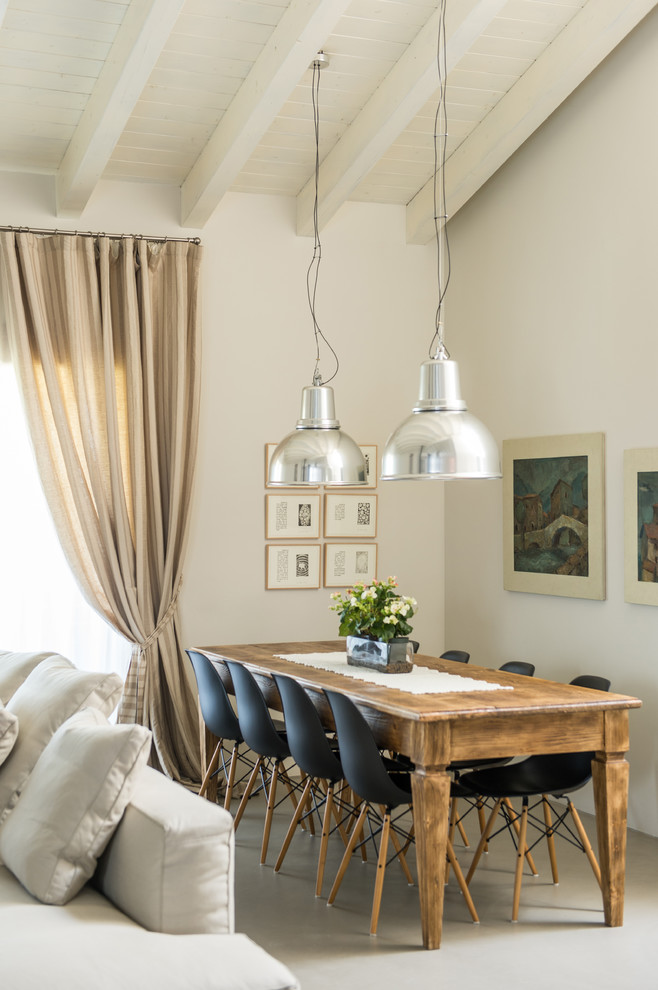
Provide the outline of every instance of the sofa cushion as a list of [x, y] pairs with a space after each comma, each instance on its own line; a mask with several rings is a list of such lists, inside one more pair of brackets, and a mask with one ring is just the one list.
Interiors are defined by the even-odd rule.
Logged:
[[145, 765], [150, 751], [151, 732], [140, 725], [111, 725], [99, 711], [89, 708], [76, 713], [57, 730], [41, 754], [12, 813], [0, 828], [0, 855], [5, 865], [35, 897], [47, 904], [64, 904], [77, 894], [94, 871], [98, 857], [106, 846], [124, 811], [134, 788], [138, 773]]
[[87, 885], [74, 900], [62, 908], [41, 904], [26, 891], [5, 868], [0, 867], [0, 928], [2, 943], [0, 978], [7, 990], [146, 990], [291, 990], [299, 985], [287, 968], [243, 934], [169, 935], [145, 931], [115, 908], [98, 891]]
[[55, 655], [53, 651], [37, 652], [20, 652], [0, 651], [0, 699], [6, 704], [36, 666], [48, 657]]
[[107, 716], [113, 711], [121, 696], [122, 682], [119, 675], [79, 671], [63, 657], [57, 655], [43, 660], [32, 671], [7, 704], [7, 709], [17, 717], [19, 725], [18, 738], [10, 754], [0, 768], [0, 825], [13, 808], [39, 756], [54, 733], [65, 720], [83, 707], [95, 707]]
[[142, 772], [133, 796], [118, 827], [98, 865], [93, 882], [115, 905], [147, 929], [175, 934], [232, 932], [234, 928], [234, 850], [233, 819], [228, 811], [190, 792], [152, 768], [146, 767]]
[[16, 741], [18, 734], [18, 720], [14, 714], [3, 707], [0, 701], [0, 765], [5, 761], [12, 749]]

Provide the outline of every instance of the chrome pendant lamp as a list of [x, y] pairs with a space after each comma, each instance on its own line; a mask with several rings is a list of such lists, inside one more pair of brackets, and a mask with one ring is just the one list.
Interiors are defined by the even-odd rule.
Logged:
[[389, 437], [383, 453], [381, 480], [421, 480], [496, 479], [502, 477], [498, 447], [488, 429], [474, 416], [468, 412], [466, 404], [461, 397], [457, 362], [451, 360], [443, 339], [443, 318], [445, 297], [450, 277], [450, 257], [447, 228], [445, 173], [447, 138], [446, 83], [447, 71], [445, 16], [446, 0], [441, 0], [437, 49], [437, 61], [439, 81], [439, 103], [436, 112], [434, 130], [434, 217], [437, 254], [438, 305], [436, 310], [435, 327], [429, 350], [430, 357], [421, 366], [419, 399], [412, 412]]
[[[318, 103], [320, 71], [330, 61], [324, 53], [319, 53], [313, 63], [312, 94], [315, 137], [315, 196], [313, 216], [314, 230], [314, 252], [307, 274], [307, 292], [315, 336], [316, 356], [312, 384], [302, 389], [301, 412], [295, 429], [278, 444], [271, 457], [268, 475], [268, 485], [282, 487], [325, 484], [336, 486], [350, 486], [365, 485], [367, 481], [367, 470], [364, 456], [356, 443], [340, 429], [340, 422], [336, 419], [333, 387], [328, 384], [336, 375], [339, 367], [336, 353], [325, 337], [316, 318], [315, 305], [319, 268], [322, 254], [318, 221], [319, 154], [319, 110]], [[335, 370], [328, 380], [324, 381], [319, 367], [321, 341], [325, 344], [333, 355]]]

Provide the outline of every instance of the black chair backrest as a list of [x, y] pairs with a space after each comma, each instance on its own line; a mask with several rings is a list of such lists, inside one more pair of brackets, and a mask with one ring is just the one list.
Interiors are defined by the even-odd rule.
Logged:
[[402, 773], [398, 776], [401, 787], [393, 780], [386, 767], [367, 722], [352, 700], [344, 695], [330, 691], [325, 691], [334, 717], [342, 766], [347, 782], [359, 797], [373, 804], [382, 804], [392, 808], [402, 804], [411, 803], [411, 791], [404, 786], [409, 780], [408, 774]]
[[199, 702], [202, 716], [207, 727], [214, 735], [221, 739], [226, 739], [242, 742], [242, 734], [240, 730], [238, 719], [234, 711], [219, 672], [207, 656], [197, 651], [187, 649], [188, 656], [193, 666], [199, 694]]
[[342, 779], [343, 773], [340, 761], [330, 745], [318, 713], [309, 697], [302, 686], [292, 678], [273, 672], [273, 677], [278, 688], [283, 707], [288, 745], [293, 758], [302, 771], [312, 777], [324, 778], [333, 782]]
[[237, 704], [239, 725], [245, 742], [254, 752], [261, 756], [282, 759], [291, 755], [285, 738], [275, 728], [264, 697], [252, 673], [245, 666], [235, 661], [225, 660], [230, 672]]
[[521, 661], [510, 661], [503, 664], [499, 667], [499, 670], [516, 674], [527, 676], [533, 676], [535, 672], [535, 665], [529, 662]]
[[440, 658], [462, 663], [468, 663], [470, 659], [470, 653], [460, 650], [448, 650], [441, 654]]
[[[531, 771], [541, 779], [542, 774], [547, 775], [541, 791], [559, 796], [580, 788], [591, 779], [591, 764], [596, 754], [592, 751], [560, 754], [554, 754], [531, 757], [526, 763]], [[598, 675], [580, 675], [569, 682], [570, 684], [608, 692], [611, 681]], [[559, 782], [559, 786], [551, 785], [550, 781]]]
[[611, 683], [607, 678], [595, 675], [579, 675], [570, 681], [570, 684], [585, 687], [602, 691], [609, 691]]

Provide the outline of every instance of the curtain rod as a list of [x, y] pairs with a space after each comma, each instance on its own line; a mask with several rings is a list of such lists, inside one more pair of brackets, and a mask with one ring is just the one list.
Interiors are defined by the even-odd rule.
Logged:
[[0, 225], [0, 231], [7, 231], [20, 233], [27, 232], [36, 234], [53, 235], [61, 234], [66, 235], [76, 235], [86, 237], [97, 237], [101, 236], [119, 240], [131, 237], [137, 240], [145, 240], [159, 242], [178, 242], [200, 244], [200, 237], [187, 237], [149, 236], [138, 234], [108, 234], [104, 232], [98, 232], [58, 229], [33, 228], [25, 226]]

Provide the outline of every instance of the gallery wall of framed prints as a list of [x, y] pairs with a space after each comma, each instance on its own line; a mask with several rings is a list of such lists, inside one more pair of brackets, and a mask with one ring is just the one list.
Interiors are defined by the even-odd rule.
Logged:
[[265, 590], [289, 590], [348, 587], [359, 580], [369, 583], [377, 576], [377, 518], [378, 498], [375, 492], [378, 480], [377, 445], [360, 445], [367, 467], [367, 484], [350, 489], [339, 486], [306, 486], [289, 491], [268, 485], [269, 463], [276, 444], [267, 442], [265, 449], [265, 510], [264, 518], [265, 550]]

